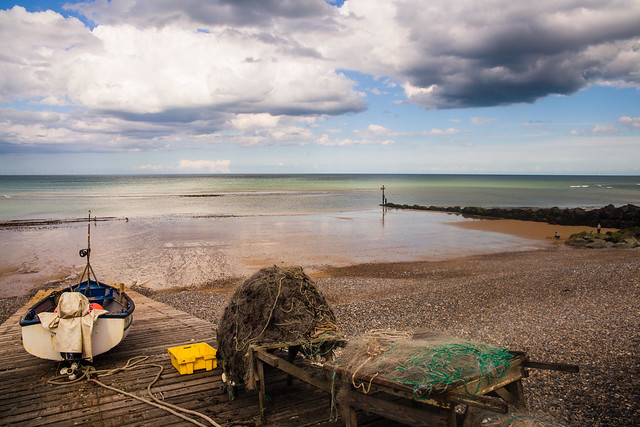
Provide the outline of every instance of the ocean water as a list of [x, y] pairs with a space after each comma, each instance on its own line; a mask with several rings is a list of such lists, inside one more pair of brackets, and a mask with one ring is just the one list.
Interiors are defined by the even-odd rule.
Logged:
[[436, 212], [381, 209], [382, 185], [388, 201], [403, 204], [455, 206], [520, 206], [599, 207], [606, 205], [640, 204], [640, 177], [587, 177], [416, 175], [252, 175], [160, 176], [0, 176], [0, 221], [23, 220], [63, 220], [60, 224], [26, 227], [0, 227], [0, 297], [20, 295], [47, 284], [69, 283], [77, 280], [84, 267], [85, 259], [78, 256], [78, 251], [87, 246], [87, 223], [64, 220], [86, 218], [89, 209], [93, 215], [109, 221], [91, 221], [91, 261], [100, 281], [142, 285], [157, 289], [197, 285], [224, 278], [246, 276], [268, 265], [300, 265], [310, 274], [328, 265], [337, 266], [371, 262], [434, 261], [472, 255], [536, 249], [554, 244], [553, 240], [531, 240], [504, 233], [462, 229], [454, 224], [470, 220], [458, 215]]
[[90, 208], [98, 216], [142, 218], [242, 215], [307, 214], [311, 213], [357, 211], [377, 208], [382, 199], [381, 187], [385, 185], [385, 197], [392, 203], [447, 206], [522, 207], [601, 207], [608, 204], [621, 205], [629, 203], [640, 205], [640, 176], [541, 176], [487, 175], [339, 175], [311, 174], [307, 175], [145, 175], [47, 176], [0, 176], [0, 221], [28, 219], [60, 219], [83, 217]]

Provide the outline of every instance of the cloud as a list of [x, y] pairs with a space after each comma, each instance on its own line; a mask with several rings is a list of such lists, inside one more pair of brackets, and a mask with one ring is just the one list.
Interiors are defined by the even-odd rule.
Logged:
[[159, 172], [165, 169], [163, 166], [159, 165], [146, 164], [138, 167], [139, 170], [142, 170], [148, 172]]
[[65, 18], [52, 11], [30, 13], [18, 5], [9, 10], [0, 10], [0, 51], [0, 103], [9, 103], [16, 99], [33, 99], [37, 101], [50, 100], [53, 105], [59, 105], [61, 99], [65, 99], [69, 93], [70, 75], [74, 65], [73, 59], [99, 48], [99, 41], [94, 38], [81, 21], [75, 18]]
[[380, 125], [374, 124], [369, 124], [366, 130], [356, 130], [352, 132], [360, 138], [370, 139], [396, 137], [409, 135], [409, 133], [403, 132], [399, 132], [393, 131]]
[[440, 129], [435, 128], [428, 131], [423, 132], [424, 135], [451, 135], [456, 134], [462, 132], [459, 130], [454, 128]]
[[[135, 21], [135, 17], [123, 15], [118, 23], [102, 24], [90, 30], [75, 18], [65, 18], [53, 12], [30, 13], [17, 6], [7, 11], [0, 11], [0, 32], [3, 42], [0, 52], [0, 72], [4, 77], [0, 93], [4, 102], [20, 99], [68, 99], [75, 104], [94, 110], [120, 114], [152, 115], [182, 109], [202, 109], [252, 114], [269, 113], [274, 115], [339, 114], [364, 110], [364, 94], [354, 91], [355, 82], [338, 72], [327, 62], [318, 61], [318, 55], [305, 55], [290, 46], [291, 40], [276, 34], [266, 34], [255, 28], [231, 28], [227, 22], [202, 33], [189, 25], [171, 25], [138, 27], [126, 21]], [[114, 5], [122, 13], [126, 2], [121, 1]]]
[[605, 125], [597, 124], [596, 124], [592, 130], [591, 132], [594, 134], [601, 133], [617, 133], [619, 129], [618, 129], [616, 125], [610, 124]]
[[618, 123], [624, 126], [631, 127], [629, 128], [636, 129], [640, 129], [640, 117], [635, 117], [623, 116], [619, 118]]
[[277, 0], [245, 0], [240, 3], [226, 0], [202, 2], [197, 1], [175, 2], [159, 2], [155, 0], [139, 0], [135, 1], [119, 0], [84, 2], [66, 5], [67, 9], [74, 10], [81, 13], [97, 24], [117, 24], [125, 17], [132, 23], [141, 27], [157, 27], [175, 24], [188, 24], [197, 23], [205, 27], [209, 26], [229, 25], [241, 27], [250, 26], [268, 26], [277, 23], [279, 19], [301, 21], [320, 19], [329, 14], [329, 7], [321, 1]]
[[265, 128], [272, 128], [277, 126], [280, 120], [280, 116], [274, 116], [270, 114], [266, 113], [260, 114], [239, 114], [234, 117], [231, 121], [232, 126], [237, 129], [244, 129], [256, 127]]
[[[620, 132], [620, 128], [615, 124], [596, 124], [591, 130], [579, 129], [571, 130], [570, 133], [572, 135], [581, 135], [590, 134], [594, 135], [599, 134], [614, 134]], [[632, 129], [640, 129], [640, 118], [634, 118], [623, 116], [618, 121], [619, 124]]]
[[395, 141], [391, 139], [378, 140], [370, 139], [352, 139], [348, 138], [338, 139], [331, 139], [328, 135], [324, 134], [316, 139], [315, 144], [323, 146], [357, 146], [374, 145], [378, 145], [382, 146], [391, 145], [395, 143]]
[[621, 84], [638, 86], [640, 82], [640, 58], [634, 48], [640, 35], [640, 3], [631, 1], [578, 2], [569, 0], [531, 4], [504, 0], [494, 0], [487, 2], [471, 2], [430, 1], [428, 8], [419, 0], [387, 1], [383, 7], [377, 7], [379, 2], [355, 1], [345, 3], [342, 22], [354, 36], [343, 41], [341, 48], [346, 56], [356, 44], [365, 55], [353, 55], [352, 66], [364, 73], [388, 76], [402, 84], [408, 100], [428, 109], [492, 106], [534, 101], [550, 94], [570, 94], [592, 84]]
[[[419, 0], [351, 0], [336, 8], [323, 1], [273, 0], [159, 2], [155, 0], [98, 0], [65, 5], [93, 23], [89, 28], [79, 19], [52, 12], [28, 12], [19, 5], [0, 13], [0, 103], [38, 105], [38, 111], [22, 112], [6, 108], [0, 111], [0, 143], [8, 149], [22, 147], [64, 150], [165, 150], [225, 142], [245, 145], [288, 144], [353, 145], [392, 144], [395, 137], [407, 135], [374, 124], [350, 138], [330, 139], [327, 131], [314, 131], [314, 123], [327, 117], [366, 111], [365, 94], [359, 89], [352, 73], [373, 77], [388, 88], [403, 88], [404, 101], [428, 109], [479, 107], [531, 102], [551, 94], [569, 94], [591, 85], [640, 86], [640, 2], [620, 0], [579, 2], [572, 0], [543, 1], [531, 4], [509, 0], [490, 0], [486, 2], [432, 0], [427, 7]], [[617, 125], [637, 129], [637, 118], [621, 118]], [[433, 136], [460, 132], [452, 128], [424, 132]], [[472, 124], [486, 124], [490, 118], [471, 118]]]
[[496, 118], [476, 117], [471, 117], [470, 120], [471, 124], [480, 126], [483, 125], [491, 123], [497, 121], [497, 119]]
[[5, 78], [1, 93], [8, 99], [67, 99], [91, 109], [147, 114], [183, 108], [206, 108], [236, 113], [285, 115], [340, 114], [365, 110], [364, 94], [355, 90], [354, 82], [336, 70], [344, 69], [386, 78], [388, 85], [401, 84], [408, 100], [426, 108], [460, 108], [530, 102], [550, 94], [569, 94], [592, 84], [640, 85], [640, 59], [637, 46], [640, 35], [640, 2], [626, 1], [578, 2], [569, 0], [531, 4], [502, 0], [478, 3], [435, 0], [426, 7], [418, 0], [390, 0], [383, 5], [373, 0], [351, 0], [339, 8], [319, 1], [168, 2], [118, 0], [80, 3], [66, 6], [96, 22], [92, 31], [75, 18], [65, 18], [53, 12], [30, 13], [19, 7], [0, 12], [3, 44], [0, 71]]
[[213, 173], [217, 172], [226, 173], [230, 173], [230, 160], [217, 160], [213, 161], [209, 160], [190, 160], [184, 159], [180, 161], [178, 168], [179, 170], [188, 171], [203, 171]]
[[[61, 152], [76, 151], [98, 152], [117, 151], [136, 151], [163, 150], [196, 144], [219, 142], [215, 133], [223, 129], [224, 123], [216, 119], [196, 121], [192, 123], [128, 121], [118, 117], [100, 114], [96, 112], [82, 109], [72, 110], [68, 112], [38, 111], [25, 111], [12, 108], [0, 109], [0, 142], [18, 148], [22, 146]], [[207, 132], [216, 129], [214, 133], [207, 136]]]

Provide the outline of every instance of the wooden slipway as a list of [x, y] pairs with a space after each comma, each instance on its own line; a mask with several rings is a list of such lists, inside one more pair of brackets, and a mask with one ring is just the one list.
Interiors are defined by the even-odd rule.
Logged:
[[[20, 334], [19, 319], [29, 306], [30, 302], [0, 326], [0, 425], [32, 426], [49, 425], [123, 426], [128, 425], [192, 425], [165, 411], [84, 381], [60, 386], [48, 384], [47, 380], [57, 376], [60, 369], [58, 363], [37, 358], [27, 353], [22, 346]], [[201, 370], [189, 375], [180, 375], [172, 365], [167, 348], [205, 341], [217, 349], [215, 325], [128, 290], [136, 305], [132, 330], [119, 346], [95, 358], [93, 365], [99, 371], [123, 366], [131, 357], [144, 355], [150, 357], [145, 363], [161, 364], [164, 368], [161, 380], [151, 389], [156, 395], [161, 394], [166, 402], [203, 413], [222, 425], [261, 425], [257, 391], [245, 391], [231, 401], [221, 387], [221, 369]], [[341, 426], [344, 422], [329, 422], [330, 410], [330, 395], [299, 380], [287, 387], [286, 375], [280, 371], [274, 370], [264, 374], [268, 376], [268, 394], [271, 399], [268, 405], [268, 424], [273, 425], [322, 425]], [[155, 377], [159, 369], [148, 367], [99, 378], [103, 383], [147, 399], [146, 387]], [[361, 413], [363, 424], [376, 425], [380, 421]], [[198, 417], [192, 417], [201, 422], [207, 423]]]

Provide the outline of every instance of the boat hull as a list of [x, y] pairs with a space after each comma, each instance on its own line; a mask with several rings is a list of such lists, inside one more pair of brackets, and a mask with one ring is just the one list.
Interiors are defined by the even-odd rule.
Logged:
[[[127, 336], [129, 329], [126, 322], [131, 323], [131, 316], [124, 319], [103, 319], [99, 318], [93, 328], [91, 336], [92, 342], [92, 357], [99, 355], [108, 351], [115, 347]], [[29, 353], [39, 358], [57, 361], [64, 360], [60, 352], [54, 351], [54, 334], [39, 323], [22, 327], [22, 340], [25, 350]]]

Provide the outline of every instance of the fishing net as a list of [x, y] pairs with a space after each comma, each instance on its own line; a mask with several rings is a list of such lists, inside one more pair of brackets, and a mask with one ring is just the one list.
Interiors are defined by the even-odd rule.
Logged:
[[274, 266], [259, 271], [244, 282], [236, 291], [225, 309], [217, 331], [218, 351], [223, 360], [223, 368], [228, 379], [236, 383], [246, 383], [249, 388], [254, 386], [252, 352], [248, 349], [254, 345], [263, 345], [273, 343], [300, 344], [303, 355], [320, 355], [327, 351], [324, 347], [323, 338], [337, 337], [337, 328], [335, 315], [313, 282], [300, 267], [281, 268]]
[[[469, 380], [498, 378], [504, 375], [513, 357], [507, 350], [478, 343], [458, 339], [438, 333], [428, 332], [406, 332], [386, 330], [374, 330], [355, 340], [350, 342], [332, 364], [347, 372], [352, 386], [367, 394], [376, 378], [411, 387], [418, 398], [426, 398], [433, 393], [441, 393], [450, 387], [466, 385]], [[469, 393], [474, 394], [478, 392], [481, 382], [467, 389]]]

